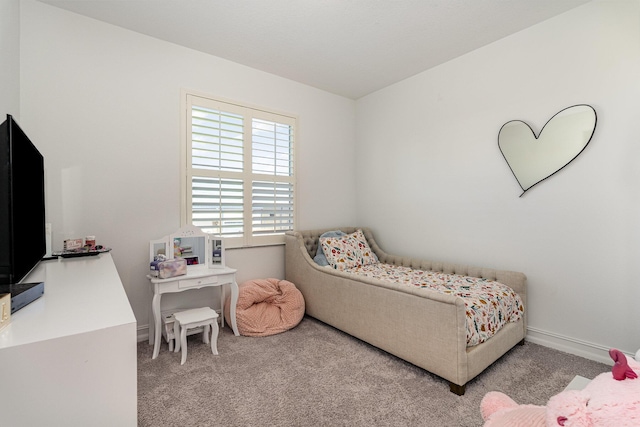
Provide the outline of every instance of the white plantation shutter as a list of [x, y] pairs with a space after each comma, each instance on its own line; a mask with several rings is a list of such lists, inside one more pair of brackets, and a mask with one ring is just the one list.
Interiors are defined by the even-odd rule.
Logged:
[[252, 143], [252, 168], [254, 173], [284, 176], [291, 176], [293, 167], [292, 156], [292, 133], [291, 126], [254, 118], [252, 122], [252, 130], [253, 134]]
[[291, 201], [293, 198], [293, 185], [288, 183], [276, 182], [268, 182], [252, 181], [252, 226], [254, 235], [266, 234], [283, 233], [288, 230], [292, 230], [294, 217], [293, 207]]
[[243, 195], [244, 191], [244, 184], [242, 180], [199, 177], [192, 177], [192, 219], [191, 223], [207, 232], [226, 237], [236, 236], [242, 236], [244, 231], [243, 223], [244, 213]]
[[243, 119], [241, 115], [194, 106], [192, 110], [192, 167], [216, 170], [235, 171], [241, 172], [243, 167]]
[[284, 241], [284, 232], [295, 228], [295, 202], [294, 146], [295, 118], [262, 110], [187, 94], [186, 99], [186, 134], [185, 155], [186, 161], [185, 222], [190, 223], [208, 232], [225, 237], [227, 247], [249, 246], [279, 243]]

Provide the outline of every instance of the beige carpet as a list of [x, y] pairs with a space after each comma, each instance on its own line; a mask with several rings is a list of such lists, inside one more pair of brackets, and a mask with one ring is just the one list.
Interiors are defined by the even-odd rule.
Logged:
[[545, 404], [549, 397], [561, 391], [576, 374], [591, 378], [600, 373], [610, 370], [609, 366], [530, 343], [516, 347], [468, 384], [465, 396], [457, 396], [450, 392], [446, 381], [306, 316], [295, 329], [269, 337], [234, 337], [228, 327], [221, 329], [218, 344], [219, 356], [213, 356], [198, 334], [188, 338], [188, 360], [181, 366], [179, 353], [170, 353], [165, 342], [157, 359], [151, 361], [152, 347], [145, 342], [138, 343], [138, 409], [140, 426], [462, 426], [477, 427], [483, 424], [479, 409], [480, 402], [485, 393], [492, 390], [503, 391], [520, 403]]

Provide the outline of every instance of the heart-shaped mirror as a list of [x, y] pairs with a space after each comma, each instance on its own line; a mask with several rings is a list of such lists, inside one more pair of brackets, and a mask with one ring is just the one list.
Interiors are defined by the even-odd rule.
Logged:
[[498, 139], [498, 145], [507, 163], [523, 191], [522, 196], [530, 188], [551, 176], [567, 165], [573, 160], [586, 148], [594, 133], [597, 120], [596, 112], [591, 106], [582, 104], [566, 108], [554, 115], [543, 127], [537, 137], [529, 125], [522, 121], [518, 120], [509, 121], [503, 125], [499, 132]]

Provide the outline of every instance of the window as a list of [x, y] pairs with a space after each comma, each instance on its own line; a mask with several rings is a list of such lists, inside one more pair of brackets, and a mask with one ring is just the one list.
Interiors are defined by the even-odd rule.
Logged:
[[185, 223], [191, 223], [204, 231], [225, 237], [225, 245], [229, 247], [252, 246], [283, 243], [285, 231], [294, 230], [295, 212], [294, 206], [295, 184], [294, 161], [294, 140], [296, 118], [234, 103], [224, 102], [186, 93], [185, 140], [183, 156], [185, 167], [183, 215]]

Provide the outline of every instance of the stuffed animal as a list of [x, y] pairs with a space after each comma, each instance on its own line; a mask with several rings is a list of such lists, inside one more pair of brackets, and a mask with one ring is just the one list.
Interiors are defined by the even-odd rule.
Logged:
[[545, 427], [546, 407], [534, 405], [520, 405], [504, 393], [493, 391], [486, 394], [482, 400], [481, 405], [481, 412], [482, 416], [485, 421], [484, 427]]
[[609, 353], [614, 363], [611, 373], [604, 373], [597, 376], [582, 390], [566, 390], [550, 398], [546, 406], [528, 405], [520, 405], [503, 393], [494, 391], [486, 394], [481, 403], [481, 413], [485, 422], [484, 427], [593, 427], [610, 427], [640, 426], [640, 382], [636, 372], [640, 372], [640, 363], [632, 359], [628, 361], [624, 354], [613, 348]]

